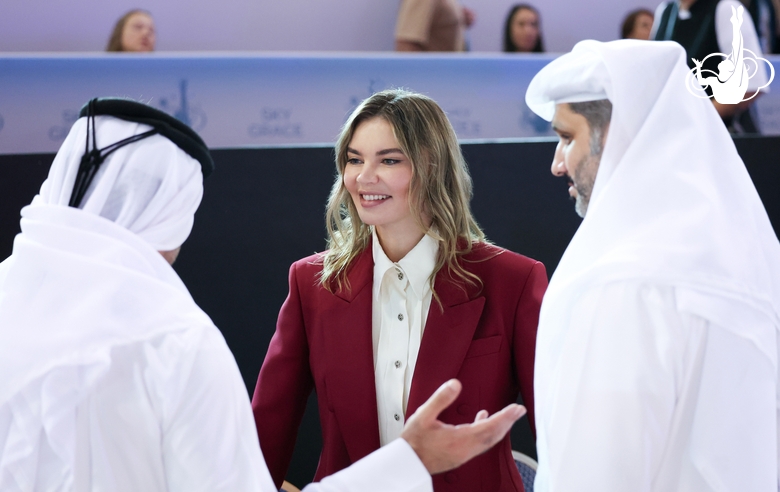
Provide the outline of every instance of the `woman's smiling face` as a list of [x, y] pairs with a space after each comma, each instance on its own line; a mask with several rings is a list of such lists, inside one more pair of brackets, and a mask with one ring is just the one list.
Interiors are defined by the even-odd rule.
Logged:
[[347, 161], [343, 175], [344, 183], [351, 196], [360, 218], [365, 224], [375, 226], [380, 236], [385, 234], [408, 233], [412, 228], [416, 231], [421, 229], [419, 223], [412, 213], [409, 200], [409, 192], [412, 175], [412, 163], [401, 149], [396, 139], [391, 125], [383, 117], [373, 117], [360, 123], [355, 130], [347, 149]]

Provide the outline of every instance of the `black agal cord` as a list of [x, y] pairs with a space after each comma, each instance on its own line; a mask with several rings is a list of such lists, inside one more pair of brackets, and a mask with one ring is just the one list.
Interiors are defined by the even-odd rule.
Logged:
[[[97, 149], [95, 127], [95, 111], [94, 107], [97, 99], [93, 99], [88, 102], [86, 144], [84, 156], [82, 156], [69, 204], [72, 207], [78, 208], [100, 166], [109, 155], [123, 146], [133, 143], [158, 133], [156, 128], [143, 133], [132, 136], [112, 144], [101, 149]], [[90, 139], [92, 144], [92, 150], [90, 150]]]

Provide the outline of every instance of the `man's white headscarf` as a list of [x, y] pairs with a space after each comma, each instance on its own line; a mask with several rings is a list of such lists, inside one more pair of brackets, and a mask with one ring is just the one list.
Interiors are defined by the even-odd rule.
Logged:
[[[677, 43], [623, 40], [606, 43], [583, 40], [570, 52], [551, 62], [531, 82], [526, 97], [527, 104], [541, 117], [552, 119], [556, 103], [609, 99], [613, 105], [610, 126], [586, 216], [559, 263], [546, 296], [545, 304], [560, 303], [573, 286], [626, 278], [642, 278], [688, 286], [740, 303], [747, 303], [780, 327], [780, 246], [761, 201], [728, 133], [709, 100], [694, 98], [685, 88], [685, 52]], [[702, 313], [706, 319], [715, 319], [722, 326], [736, 326], [725, 308], [723, 313]], [[739, 333], [751, 337], [775, 361], [777, 348], [760, 343], [761, 333]]]
[[[76, 459], [73, 447], [76, 409], [110, 366], [113, 348], [186, 329], [196, 338], [203, 328], [215, 329], [209, 318], [197, 307], [180, 279], [158, 251], [177, 249], [189, 235], [203, 191], [201, 165], [167, 138], [156, 134], [120, 148], [105, 159], [81, 203], [81, 209], [68, 206], [79, 164], [85, 149], [87, 118], [78, 119], [52, 164], [48, 178], [31, 204], [22, 210], [21, 233], [15, 239], [13, 253], [0, 267], [0, 464], [0, 489], [29, 490], [33, 482], [41, 490], [64, 490], [72, 483]], [[146, 125], [104, 116], [95, 117], [98, 149], [152, 129]]]
[[[203, 177], [200, 164], [168, 139], [160, 135], [153, 135], [138, 142], [121, 147], [109, 156], [110, 164], [103, 163], [79, 207], [85, 211], [105, 218], [141, 237], [156, 251], [169, 251], [181, 246], [191, 232], [194, 216], [203, 195]], [[88, 118], [80, 118], [74, 125], [55, 158], [49, 174], [33, 204], [68, 205], [81, 158], [84, 153]], [[131, 136], [143, 133], [151, 129], [148, 125], [130, 122], [107, 116], [96, 116], [97, 148], [101, 149]]]
[[[558, 327], [575, 326], [570, 309], [587, 289], [625, 279], [684, 289], [685, 295], [678, 298], [677, 309], [708, 321], [755, 345], [757, 357], [764, 357], [778, 371], [777, 331], [780, 327], [780, 247], [759, 196], [730, 137], [710, 101], [693, 97], [686, 89], [685, 51], [677, 43], [624, 40], [606, 43], [585, 40], [541, 70], [529, 86], [525, 101], [536, 113], [550, 121], [557, 103], [610, 99], [612, 103], [611, 122], [586, 217], [565, 252], [551, 280], [541, 310], [537, 344], [536, 381], [552, 382], [556, 368], [568, 361], [558, 360], [565, 335]], [[541, 457], [544, 453], [544, 412], [555, 409], [553, 391], [548, 384], [535, 384]]]

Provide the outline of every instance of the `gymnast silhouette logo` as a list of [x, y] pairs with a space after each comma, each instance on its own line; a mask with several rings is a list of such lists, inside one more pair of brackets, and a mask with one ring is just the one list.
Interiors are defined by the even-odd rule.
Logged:
[[[732, 41], [732, 52], [728, 55], [721, 53], [712, 53], [700, 61], [692, 57], [695, 67], [687, 74], [686, 87], [694, 96], [702, 98], [714, 97], [719, 104], [735, 104], [752, 99], [758, 94], [760, 90], [768, 86], [774, 78], [774, 69], [771, 63], [764, 58], [758, 56], [750, 50], [744, 47], [741, 29], [743, 18], [744, 8], [740, 5], [737, 10], [732, 6], [732, 15], [731, 19], [733, 36]], [[770, 76], [767, 82], [756, 90], [753, 94], [745, 98], [749, 80], [755, 77], [761, 67], [761, 63], [766, 63], [770, 71]], [[703, 63], [710, 58], [718, 56], [724, 59], [718, 65], [718, 74], [702, 68]], [[705, 94], [708, 86], [712, 89], [712, 96]], [[705, 73], [713, 75], [705, 77]]]

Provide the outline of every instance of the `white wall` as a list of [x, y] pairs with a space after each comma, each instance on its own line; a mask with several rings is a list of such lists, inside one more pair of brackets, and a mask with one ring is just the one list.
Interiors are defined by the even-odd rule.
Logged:
[[[392, 50], [393, 32], [399, 0], [166, 0], [3, 0], [0, 4], [0, 51], [100, 51], [104, 49], [113, 24], [125, 11], [138, 7], [150, 10], [155, 17], [158, 33], [158, 51], [242, 50], [365, 51]], [[548, 2], [535, 0], [541, 12], [547, 50], [555, 52], [568, 51], [577, 41], [588, 38], [606, 40], [617, 39], [620, 21], [629, 10], [641, 6], [654, 8], [658, 2], [654, 0], [609, 0], [597, 1], [560, 0]], [[500, 51], [504, 17], [512, 4], [513, 0], [461, 0], [478, 13], [477, 22], [469, 34], [473, 51]]]

